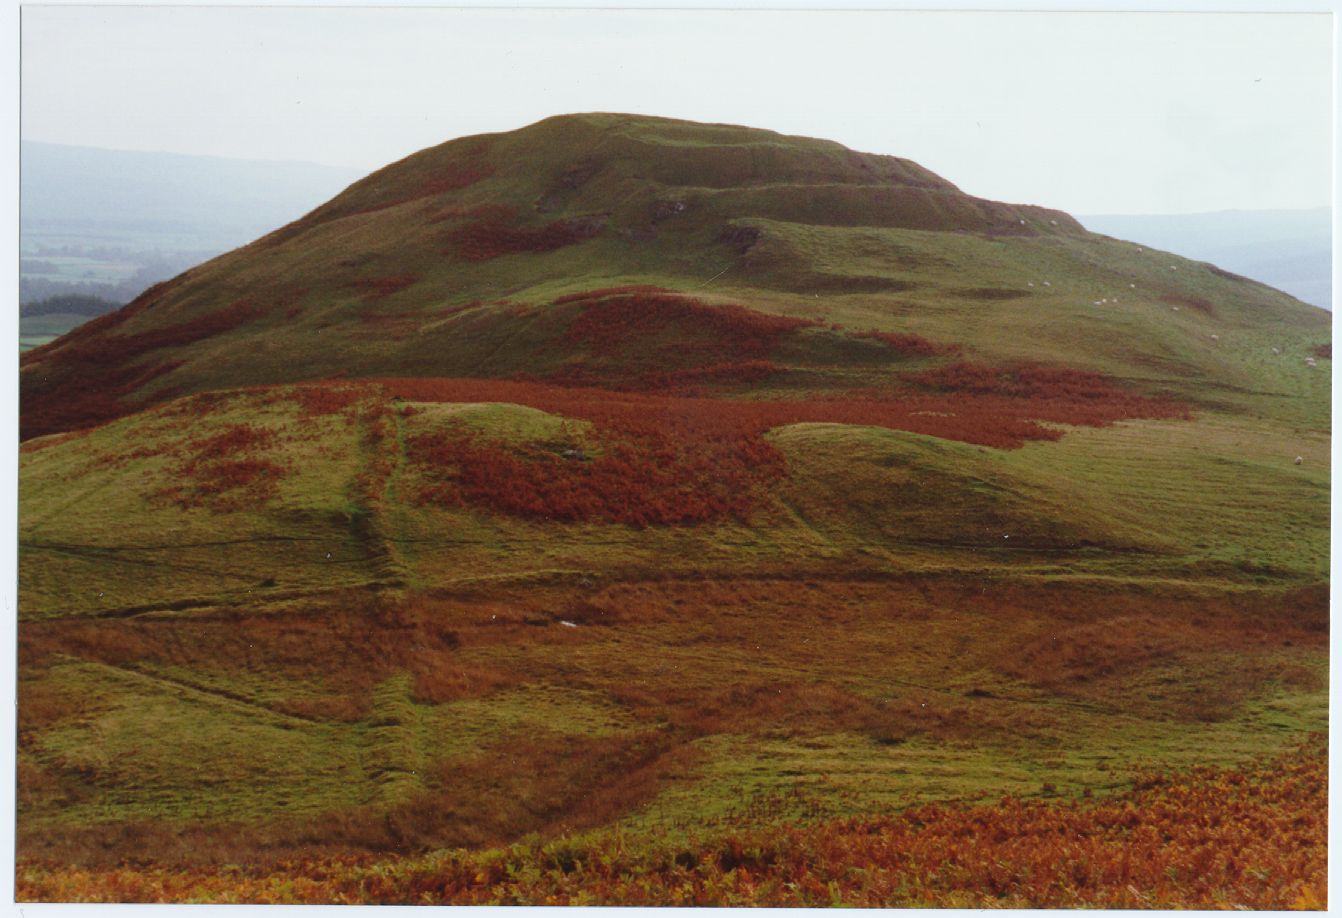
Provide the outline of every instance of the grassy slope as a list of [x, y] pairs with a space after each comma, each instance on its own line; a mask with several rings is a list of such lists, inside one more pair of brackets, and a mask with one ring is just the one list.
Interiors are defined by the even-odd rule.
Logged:
[[[1055, 576], [1179, 577], [1203, 568], [1248, 578], [1259, 572], [1303, 583], [1327, 574], [1328, 437], [1304, 430], [1281, 442], [1267, 421], [1208, 411], [1193, 420], [1127, 421], [1111, 428], [1074, 428], [1061, 441], [1002, 451], [897, 431], [828, 424], [789, 425], [769, 435], [787, 458], [790, 475], [750, 521], [638, 530], [616, 525], [549, 523], [419, 505], [420, 472], [405, 468], [405, 439], [463, 423], [494, 438], [523, 443], [554, 436], [566, 421], [522, 407], [396, 403], [397, 437], [374, 448], [391, 476], [371, 495], [356, 482], [371, 462], [366, 415], [375, 405], [393, 406], [384, 392], [330, 416], [310, 417], [281, 390], [236, 394], [201, 419], [192, 419], [197, 403], [186, 399], [26, 453], [22, 459], [21, 534], [24, 619], [195, 601], [203, 604], [374, 583], [430, 589], [483, 577], [542, 575], [550, 571], [637, 577], [650, 570], [723, 572], [790, 568], [876, 571], [997, 570]], [[290, 467], [273, 498], [241, 509], [214, 502], [183, 509], [167, 493], [197, 443], [240, 425], [275, 432], [274, 442], [250, 455]], [[97, 570], [97, 592], [87, 590], [88, 573]]]
[[[1133, 763], [1242, 762], [1326, 721], [1330, 360], [1304, 361], [1329, 335], [1326, 315], [1213, 268], [1078, 231], [1064, 215], [969, 200], [915, 165], [764, 132], [586, 115], [487, 139], [495, 174], [467, 187], [392, 203], [483, 154], [480, 140], [455, 141], [374, 175], [294, 226], [192, 271], [118, 330], [132, 334], [179, 324], [249, 296], [263, 316], [222, 334], [138, 359], [183, 361], [140, 394], [203, 391], [324, 377], [546, 372], [566, 359], [553, 349], [573, 312], [553, 300], [589, 288], [648, 282], [767, 312], [954, 341], [980, 362], [1040, 361], [1096, 370], [1193, 404], [1196, 419], [1128, 421], [1006, 451], [878, 428], [796, 423], [768, 433], [790, 470], [746, 521], [650, 528], [528, 520], [416, 500], [426, 481], [406, 453], [409, 438], [460, 426], [514, 446], [586, 436], [584, 424], [515, 405], [403, 404], [384, 392], [322, 415], [284, 387], [166, 403], [86, 432], [32, 442], [21, 457], [20, 853], [96, 863], [132, 846], [151, 857], [241, 861], [329, 846], [391, 851], [446, 844], [489, 844], [619, 823], [631, 832], [879, 811], [914, 800], [1105, 791], [1123, 784]], [[474, 262], [443, 254], [454, 210], [512, 202], [530, 223], [608, 211], [601, 235], [555, 251]], [[775, 358], [788, 370], [747, 394], [769, 396], [882, 383], [891, 365], [862, 362], [842, 334], [821, 328], [796, 335]], [[257, 442], [246, 457], [286, 471], [217, 498], [184, 492], [203, 445], [243, 426]], [[59, 369], [60, 344], [25, 360], [25, 384]], [[415, 283], [374, 298], [358, 281], [405, 274]], [[749, 249], [722, 238], [723, 225], [759, 229]], [[654, 221], [663, 201], [684, 202], [683, 212]]]
[[[1317, 582], [1327, 570], [1327, 437], [1304, 434], [1284, 452], [1263, 422], [1224, 414], [1069, 431], [1062, 440], [1006, 452], [877, 428], [803, 423], [774, 431], [792, 475], [748, 524], [661, 528], [537, 523], [415, 504], [416, 471], [404, 462], [404, 438], [457, 423], [515, 444], [555, 437], [563, 420], [514, 405], [396, 404], [399, 432], [369, 453], [370, 397], [328, 417], [305, 416], [298, 400], [260, 391], [226, 397], [200, 422], [197, 402], [175, 403], [24, 455], [22, 551], [24, 836], [28, 853], [87, 859], [142, 820], [164, 821], [143, 842], [162, 857], [188, 856], [175, 825], [208, 857], [239, 858], [308, 847], [323, 833], [357, 847], [504, 842], [526, 832], [576, 830], [618, 819], [636, 833], [724, 817], [773, 819], [869, 812], [910, 801], [1059, 788], [1063, 794], [1121, 786], [1132, 763], [1242, 762], [1326, 721], [1326, 605], [1280, 593], [1284, 585]], [[257, 508], [181, 510], [156, 493], [197, 441], [240, 424], [276, 431], [276, 440], [254, 453], [291, 466], [273, 497]], [[537, 785], [531, 769], [562, 753], [581, 770]], [[448, 628], [450, 649], [422, 658], [404, 648], [437, 641]], [[328, 648], [331, 614], [360, 623]], [[388, 470], [371, 493], [358, 474], [372, 463]], [[391, 839], [379, 827], [386, 811], [405, 823]], [[502, 756], [517, 764], [506, 779], [487, 765]], [[126, 459], [132, 444], [161, 454]]]

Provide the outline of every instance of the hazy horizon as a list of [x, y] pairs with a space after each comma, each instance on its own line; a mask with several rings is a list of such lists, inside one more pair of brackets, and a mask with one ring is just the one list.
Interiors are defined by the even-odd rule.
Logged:
[[360, 175], [366, 174], [354, 167], [335, 165], [314, 160], [282, 159], [241, 156], [229, 156], [205, 153], [193, 153], [176, 150], [100, 146], [88, 144], [56, 142], [21, 136], [20, 140], [21, 144], [31, 144], [72, 149], [95, 150], [101, 152], [186, 157], [258, 164], [295, 165], [308, 165]]

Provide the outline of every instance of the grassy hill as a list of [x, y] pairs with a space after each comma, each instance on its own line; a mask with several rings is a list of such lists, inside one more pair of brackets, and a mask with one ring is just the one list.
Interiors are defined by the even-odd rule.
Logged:
[[[718, 845], [723, 832], [807, 822], [825, 839], [840, 819], [888, 817], [933, 800], [955, 807], [1008, 794], [1059, 813], [1079, 798], [1140, 792], [1140, 769], [1281, 769], [1276, 755], [1327, 724], [1330, 346], [1326, 316], [1288, 296], [1206, 265], [1088, 233], [1064, 213], [973, 199], [913, 163], [757, 130], [618, 115], [577, 115], [429, 149], [374, 174], [292, 225], [191, 271], [23, 358], [20, 517], [19, 849], [34, 896], [79, 887], [100, 898], [216, 863], [262, 872], [294, 857], [397, 859], [460, 846], [523, 871], [535, 903], [560, 844], [614, 864], [627, 842], [636, 873], [682, 855], [655, 847], [670, 830]], [[1305, 903], [1324, 889], [1313, 860], [1288, 867], [1249, 899], [1139, 880], [1135, 901]], [[399, 884], [346, 900], [405, 901], [421, 860], [386, 865]], [[734, 891], [700, 899], [648, 893], [652, 901], [803, 901]], [[910, 901], [841, 885], [834, 902]], [[1014, 892], [1013, 904], [1119, 901]], [[146, 871], [124, 882], [105, 872], [134, 853]], [[718, 863], [737, 885], [742, 858]]]
[[24, 435], [56, 432], [82, 423], [67, 414], [83, 392], [98, 390], [103, 404], [89, 418], [101, 421], [168, 396], [224, 387], [348, 376], [502, 376], [551, 370], [553, 344], [573, 312], [550, 308], [563, 296], [597, 288], [650, 284], [771, 314], [877, 331], [908, 333], [959, 346], [985, 362], [1035, 361], [1109, 373], [1193, 401], [1226, 400], [1319, 428], [1328, 423], [1317, 407], [1327, 382], [1303, 364], [1310, 348], [1329, 341], [1328, 316], [1273, 290], [1202, 264], [1087, 233], [1065, 213], [978, 200], [906, 160], [854, 153], [836, 144], [749, 129], [610, 115], [556, 117], [513, 133], [453, 140], [376, 172], [295, 223], [151, 290], [115, 318], [25, 357], [21, 369]]

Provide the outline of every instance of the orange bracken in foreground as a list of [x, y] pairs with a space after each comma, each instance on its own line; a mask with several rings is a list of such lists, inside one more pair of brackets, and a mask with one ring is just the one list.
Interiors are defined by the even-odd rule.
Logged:
[[1321, 909], [1326, 907], [1327, 748], [1322, 736], [1275, 761], [1240, 770], [1201, 768], [1179, 775], [1143, 775], [1130, 791], [1102, 801], [1024, 801], [1010, 797], [992, 805], [924, 805], [892, 816], [858, 818], [804, 826], [748, 830], [676, 847], [639, 848], [618, 834], [476, 852], [457, 850], [414, 860], [346, 858], [293, 862], [266, 869], [141, 868], [89, 869], [21, 862], [16, 873], [18, 901], [143, 901], [172, 902], [675, 905], [1055, 907]]

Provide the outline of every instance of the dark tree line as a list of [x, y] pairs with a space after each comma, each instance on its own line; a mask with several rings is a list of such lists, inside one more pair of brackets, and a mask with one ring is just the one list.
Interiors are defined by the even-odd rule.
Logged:
[[20, 307], [20, 316], [25, 317], [32, 317], [61, 314], [67, 314], [93, 317], [111, 312], [123, 306], [125, 301], [84, 294], [64, 294], [22, 303]]

